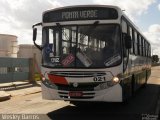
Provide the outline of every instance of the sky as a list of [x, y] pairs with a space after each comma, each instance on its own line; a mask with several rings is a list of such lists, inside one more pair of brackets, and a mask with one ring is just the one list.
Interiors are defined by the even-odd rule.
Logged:
[[0, 0], [0, 34], [7, 34], [16, 35], [18, 38], [18, 44], [33, 44], [32, 39], [32, 25], [34, 24], [42, 21], [42, 12], [46, 10], [64, 6], [77, 5], [95, 4], [108, 5], [114, 5], [118, 6], [123, 10], [125, 10], [125, 14], [129, 17], [142, 32], [150, 42], [152, 50], [152, 54], [156, 54], [160, 56], [160, 4], [160, 0]]

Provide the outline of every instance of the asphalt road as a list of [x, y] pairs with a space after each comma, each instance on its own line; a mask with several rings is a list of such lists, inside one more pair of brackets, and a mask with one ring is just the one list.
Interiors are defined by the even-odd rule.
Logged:
[[124, 104], [120, 103], [94, 103], [88, 104], [82, 107], [77, 107], [68, 103], [69, 102], [58, 101], [42, 100], [41, 95], [40, 93], [33, 94], [24, 96], [20, 96], [14, 97], [10, 100], [2, 102], [0, 102], [0, 113], [23, 113], [42, 114], [46, 114], [50, 119], [57, 120], [86, 120], [84, 119], [91, 120], [149, 120], [152, 118], [156, 118], [153, 120], [158, 120], [157, 117], [158, 111], [160, 106], [158, 102], [160, 93], [160, 67], [155, 67], [153, 68], [152, 69], [152, 73], [147, 85], [145, 88], [142, 88], [138, 91], [137, 92], [135, 96], [130, 99], [129, 99], [128, 103]]
[[127, 104], [117, 103], [97, 103], [92, 104], [82, 107], [67, 106], [52, 112], [48, 113], [49, 117], [51, 118], [55, 118], [58, 120], [60, 119], [63, 120], [67, 118], [69, 120], [76, 119], [81, 120], [85, 119], [98, 120], [102, 119], [117, 120], [141, 120], [143, 115], [156, 115], [156, 111], [159, 87], [155, 85], [147, 85], [147, 88], [138, 91], [137, 95], [135, 96], [131, 99], [129, 101]]

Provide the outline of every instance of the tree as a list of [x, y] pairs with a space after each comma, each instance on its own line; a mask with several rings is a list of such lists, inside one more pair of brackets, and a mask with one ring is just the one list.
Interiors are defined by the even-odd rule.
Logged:
[[159, 60], [159, 59], [158, 55], [153, 55], [152, 58], [152, 62], [156, 62], [156, 64]]

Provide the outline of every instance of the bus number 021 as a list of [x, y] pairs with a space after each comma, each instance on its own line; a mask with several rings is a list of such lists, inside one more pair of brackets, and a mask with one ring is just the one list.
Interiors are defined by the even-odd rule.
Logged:
[[106, 81], [106, 78], [104, 77], [95, 77], [94, 76], [93, 81], [98, 82], [102, 82]]

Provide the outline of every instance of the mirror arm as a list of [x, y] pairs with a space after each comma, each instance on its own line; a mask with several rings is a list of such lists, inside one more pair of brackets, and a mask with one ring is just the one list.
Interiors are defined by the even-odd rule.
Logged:
[[[35, 38], [33, 34], [33, 37], [33, 41], [35, 46], [40, 50], [44, 49], [34, 41], [36, 41], [36, 37]], [[36, 29], [38, 28], [35, 28], [35, 26], [39, 26], [43, 24], [42, 23], [38, 23], [32, 26], [33, 30], [33, 32], [34, 34], [34, 29]], [[35, 35], [36, 34], [37, 37], [37, 30], [36, 31]]]
[[36, 43], [34, 40], [34, 45], [40, 50], [44, 49], [43, 48], [37, 44]]
[[42, 26], [42, 23], [38, 23], [32, 26], [33, 29], [35, 26]]

